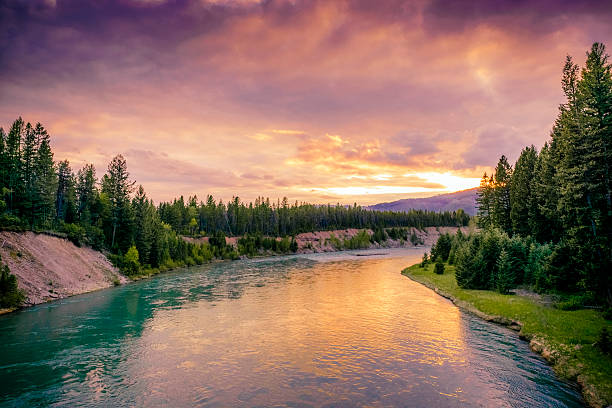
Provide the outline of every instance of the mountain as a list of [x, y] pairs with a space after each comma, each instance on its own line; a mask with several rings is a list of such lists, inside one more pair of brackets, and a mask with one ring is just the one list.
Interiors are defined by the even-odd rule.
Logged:
[[478, 187], [470, 189], [424, 198], [417, 198], [403, 199], [391, 202], [375, 204], [367, 208], [379, 211], [406, 211], [411, 209], [435, 211], [454, 211], [461, 208], [469, 215], [476, 215], [476, 200]]

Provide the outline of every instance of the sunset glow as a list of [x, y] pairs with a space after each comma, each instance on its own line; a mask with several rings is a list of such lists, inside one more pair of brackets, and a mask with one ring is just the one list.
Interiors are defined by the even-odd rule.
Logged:
[[476, 187], [484, 171], [490, 172], [502, 151], [513, 161], [525, 144], [540, 147], [549, 135], [558, 104], [563, 101], [559, 80], [565, 54], [581, 56], [593, 41], [612, 42], [612, 8], [602, 2], [541, 1], [528, 4], [512, 2], [452, 2], [428, 0], [410, 2], [332, 1], [305, 1], [115, 0], [101, 3], [93, 0], [10, 0], [0, 7], [3, 15], [0, 78], [0, 125], [6, 129], [16, 117], [44, 124], [50, 132], [56, 160], [68, 159], [75, 170], [92, 161], [101, 177], [110, 159], [119, 152], [126, 157], [131, 175], [157, 201], [196, 194], [203, 199], [208, 193], [228, 201], [235, 194], [248, 201], [260, 195], [319, 203], [344, 202], [367, 204], [409, 197], [419, 197]]

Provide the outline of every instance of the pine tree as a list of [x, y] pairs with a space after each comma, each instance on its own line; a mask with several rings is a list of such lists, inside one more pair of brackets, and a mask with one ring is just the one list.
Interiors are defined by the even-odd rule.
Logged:
[[35, 223], [34, 215], [35, 189], [35, 175], [34, 171], [36, 154], [37, 154], [38, 146], [35, 130], [29, 122], [25, 125], [24, 132], [24, 137], [22, 147], [21, 161], [22, 177], [22, 185], [23, 191], [20, 192], [20, 205], [23, 217], [26, 220], [33, 226]]
[[560, 219], [557, 211], [559, 189], [557, 180], [554, 141], [551, 144], [545, 143], [538, 156], [534, 168], [534, 173], [531, 184], [532, 197], [529, 206], [529, 223], [531, 234], [535, 237], [538, 242], [558, 241], [561, 235]]
[[57, 188], [57, 175], [55, 172], [53, 156], [49, 143], [49, 138], [46, 132], [39, 132], [41, 142], [36, 155], [34, 166], [36, 175], [34, 188], [36, 198], [33, 210], [34, 216], [38, 224], [45, 224], [53, 217]]
[[502, 155], [497, 165], [494, 176], [494, 186], [492, 204], [492, 224], [509, 234], [512, 232], [510, 212], [510, 187], [512, 175], [512, 169], [507, 160], [506, 156]]
[[141, 264], [150, 264], [150, 255], [154, 239], [154, 230], [157, 225], [155, 214], [156, 209], [148, 200], [146, 194], [142, 185], [140, 185], [132, 202], [132, 206], [134, 213], [134, 238], [136, 247], [140, 256]]
[[477, 215], [478, 217], [478, 225], [482, 228], [489, 228], [492, 224], [491, 214], [492, 212], [492, 197], [493, 193], [492, 178], [488, 178], [486, 172], [485, 172], [481, 180], [479, 189], [478, 189], [476, 201], [478, 209]]
[[6, 137], [5, 154], [7, 164], [6, 168], [8, 195], [8, 205], [9, 211], [18, 212], [16, 205], [18, 202], [18, 192], [23, 190], [22, 185], [21, 152], [21, 146], [24, 129], [24, 123], [21, 117], [14, 121]]
[[495, 281], [495, 289], [499, 292], [503, 294], [507, 294], [510, 289], [512, 288], [515, 277], [513, 267], [513, 263], [510, 254], [506, 250], [502, 250], [497, 261], [497, 275]]
[[76, 184], [77, 210], [79, 220], [85, 224], [90, 224], [92, 216], [92, 208], [98, 192], [96, 187], [97, 181], [94, 164], [86, 164], [83, 168], [78, 171]]
[[512, 223], [512, 232], [524, 236], [530, 235], [531, 231], [529, 220], [529, 207], [533, 204], [532, 191], [532, 180], [537, 159], [537, 153], [535, 147], [532, 145], [523, 149], [515, 165], [510, 185], [510, 215]]
[[4, 189], [8, 187], [8, 161], [6, 147], [6, 140], [7, 136], [3, 128], [0, 126], [0, 200], [4, 201]]
[[57, 185], [56, 204], [56, 216], [58, 219], [67, 223], [73, 223], [77, 217], [75, 182], [75, 178], [68, 161], [65, 160], [58, 163], [57, 174], [58, 181]]
[[609, 270], [612, 266], [612, 225], [612, 206], [610, 202], [610, 186], [609, 168], [612, 158], [609, 145], [612, 138], [612, 76], [603, 44], [595, 43], [587, 54], [586, 67], [582, 70], [580, 80], [576, 75], [577, 67], [568, 59], [564, 70], [563, 85], [568, 102], [561, 106], [557, 124], [558, 131], [553, 135], [559, 146], [559, 156], [557, 171], [560, 187], [558, 208], [561, 214], [562, 223], [568, 239], [566, 244], [575, 250], [575, 258], [585, 286], [605, 297], [612, 305]]
[[133, 190], [134, 182], [130, 181], [125, 158], [121, 155], [116, 155], [109, 164], [107, 173], [104, 177], [102, 183], [102, 190], [108, 196], [111, 205], [112, 219], [112, 223], [111, 248], [114, 249], [118, 229], [120, 230], [124, 241], [130, 241], [132, 222], [129, 204], [129, 196]]

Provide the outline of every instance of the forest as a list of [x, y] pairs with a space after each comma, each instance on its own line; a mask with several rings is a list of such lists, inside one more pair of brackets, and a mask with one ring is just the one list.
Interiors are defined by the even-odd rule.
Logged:
[[[99, 250], [107, 251], [111, 260], [129, 275], [137, 275], [144, 269], [163, 270], [183, 265], [201, 264], [214, 258], [234, 259], [243, 254], [254, 255], [261, 251], [295, 252], [297, 246], [293, 237], [302, 232], [351, 228], [370, 229], [376, 231], [372, 239], [379, 241], [387, 236], [386, 227], [394, 233], [405, 227], [452, 226], [466, 226], [470, 218], [464, 211], [438, 213], [419, 210], [406, 212], [381, 212], [368, 210], [356, 205], [316, 205], [297, 202], [290, 204], [287, 198], [273, 202], [268, 198], [261, 197], [248, 204], [236, 196], [226, 203], [209, 195], [201, 202], [195, 195], [185, 200], [182, 196], [170, 202], [162, 202], [157, 205], [147, 195], [142, 185], [138, 186], [129, 176], [126, 159], [118, 154], [108, 165], [106, 173], [98, 180], [94, 164], [86, 164], [75, 173], [67, 160], [55, 162], [48, 133], [40, 123], [33, 125], [18, 117], [6, 132], [0, 127], [0, 229], [17, 231], [30, 230], [66, 237], [77, 245], [87, 245]], [[225, 236], [242, 237], [237, 248], [226, 246]], [[208, 243], [188, 242], [184, 237], [209, 237]]]
[[461, 288], [497, 290], [503, 294], [520, 285], [529, 286], [540, 292], [549, 292], [570, 295], [559, 306], [568, 309], [602, 305], [609, 311], [612, 304], [611, 280], [612, 262], [612, 214], [610, 168], [612, 164], [612, 84], [611, 67], [603, 44], [595, 43], [587, 53], [585, 66], [581, 69], [567, 56], [561, 82], [566, 101], [559, 108], [559, 112], [552, 128], [550, 140], [538, 151], [533, 145], [524, 148], [513, 167], [502, 154], [493, 174], [483, 176], [479, 190], [477, 222], [481, 230], [470, 235], [442, 236], [423, 262], [436, 261], [454, 264], [457, 283]]

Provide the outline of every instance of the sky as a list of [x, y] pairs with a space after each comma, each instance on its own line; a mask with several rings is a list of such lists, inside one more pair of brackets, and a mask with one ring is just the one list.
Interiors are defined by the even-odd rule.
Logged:
[[193, 195], [227, 200], [236, 195], [249, 202], [259, 196], [322, 203], [356, 203], [364, 205], [410, 197], [423, 197], [477, 186], [484, 171], [490, 172], [502, 153], [514, 162], [525, 145], [543, 146], [564, 96], [559, 85], [564, 58], [569, 54], [582, 66], [587, 50], [595, 40], [612, 46], [612, 2], [547, 0], [420, 0], [416, 1], [326, 0], [5, 0], [0, 3], [0, 125], [7, 129], [15, 118], [42, 123], [50, 132], [56, 160], [69, 160], [74, 170], [93, 162], [100, 177], [115, 154], [125, 156], [131, 176], [157, 201]]

